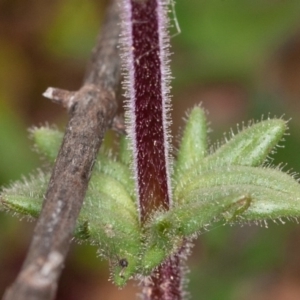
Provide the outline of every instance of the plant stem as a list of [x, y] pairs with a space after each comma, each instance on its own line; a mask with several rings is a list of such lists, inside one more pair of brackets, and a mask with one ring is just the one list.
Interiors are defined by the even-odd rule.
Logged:
[[[134, 156], [134, 167], [139, 208], [140, 220], [142, 225], [146, 223], [153, 212], [159, 209], [168, 210], [172, 204], [171, 199], [169, 143], [168, 131], [169, 89], [169, 76], [168, 55], [169, 39], [167, 31], [168, 22], [166, 2], [162, 0], [123, 0], [124, 5], [123, 22], [123, 48], [125, 68], [128, 72], [125, 83], [127, 90], [128, 104], [127, 118], [129, 125], [129, 135], [131, 139]], [[182, 298], [181, 281], [181, 257], [176, 253], [159, 266], [145, 282], [143, 296], [145, 300], [178, 300]]]
[[182, 277], [181, 258], [179, 254], [175, 254], [167, 259], [156, 269], [152, 273], [150, 278], [145, 279], [143, 289], [143, 300], [177, 300], [182, 299]]
[[128, 71], [126, 83], [129, 99], [127, 117], [129, 124], [129, 134], [131, 138], [134, 154], [134, 167], [136, 179], [140, 218], [142, 224], [146, 222], [151, 213], [159, 208], [168, 209], [171, 203], [171, 196], [169, 166], [169, 147], [167, 130], [168, 90], [168, 67], [166, 63], [168, 55], [167, 50], [168, 46], [166, 32], [166, 9], [159, 0], [124, 0], [124, 45], [125, 67]]

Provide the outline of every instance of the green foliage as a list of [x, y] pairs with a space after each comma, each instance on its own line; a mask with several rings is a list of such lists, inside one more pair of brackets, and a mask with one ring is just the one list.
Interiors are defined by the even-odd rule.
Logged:
[[30, 217], [37, 218], [41, 209], [42, 201], [46, 190], [47, 184], [50, 178], [50, 174], [45, 174], [39, 170], [35, 175], [31, 175], [28, 179], [23, 179], [23, 181], [13, 183], [9, 188], [4, 188], [0, 199], [2, 207], [8, 210], [30, 218]]
[[[80, 214], [74, 234], [78, 241], [84, 241], [98, 246], [100, 255], [110, 260], [114, 282], [121, 287], [134, 275], [147, 275], [168, 256], [179, 248], [185, 239], [195, 235], [214, 222], [221, 221], [225, 223], [261, 221], [272, 219], [295, 217], [300, 216], [300, 186], [293, 177], [276, 169], [263, 165], [274, 148], [282, 138], [287, 127], [286, 122], [280, 119], [268, 119], [243, 129], [209, 155], [207, 150], [206, 125], [205, 115], [201, 107], [195, 107], [189, 115], [177, 156], [173, 178], [173, 207], [168, 211], [161, 210], [154, 213], [146, 225], [141, 227], [139, 220], [134, 181], [130, 164], [131, 156], [126, 137], [120, 140], [120, 150], [117, 158], [102, 151], [98, 156], [83, 207]], [[49, 177], [49, 171], [39, 171], [28, 179], [14, 184], [10, 187], [3, 189], [1, 196], [1, 207], [14, 213], [36, 218], [39, 213]], [[53, 164], [63, 135], [59, 131], [48, 128], [36, 128], [31, 130], [36, 149]], [[128, 267], [120, 265], [122, 260], [127, 260]]]
[[204, 111], [199, 107], [195, 107], [191, 112], [185, 127], [181, 142], [180, 149], [177, 156], [176, 167], [176, 175], [184, 170], [188, 169], [192, 166], [194, 162], [201, 160], [206, 156], [207, 150], [207, 138], [206, 140], [207, 131], [206, 120]]
[[46, 127], [42, 127], [38, 128], [35, 127], [30, 130], [33, 141], [34, 140], [35, 144], [35, 148], [37, 152], [46, 157], [46, 158], [49, 162], [54, 163], [56, 157], [63, 138], [63, 133], [53, 128]]

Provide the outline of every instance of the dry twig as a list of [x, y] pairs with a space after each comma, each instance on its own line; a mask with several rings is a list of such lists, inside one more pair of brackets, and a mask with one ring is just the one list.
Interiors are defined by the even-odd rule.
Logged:
[[20, 272], [14, 283], [7, 290], [3, 299], [8, 300], [49, 300], [55, 297], [57, 285], [68, 250], [77, 218], [81, 208], [94, 162], [106, 130], [111, 126], [116, 113], [117, 105], [115, 97], [120, 77], [119, 57], [117, 48], [119, 35], [119, 25], [118, 0], [114, 0], [109, 10], [103, 27], [90, 61], [82, 88], [76, 92], [63, 91], [59, 89], [49, 88], [44, 95], [53, 99], [67, 107], [70, 117], [62, 144], [52, 174], [41, 213], [36, 225], [33, 238], [27, 256]]

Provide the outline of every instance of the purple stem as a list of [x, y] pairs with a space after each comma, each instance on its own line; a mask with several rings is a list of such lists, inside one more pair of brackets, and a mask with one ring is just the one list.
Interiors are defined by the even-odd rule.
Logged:
[[[136, 180], [140, 219], [142, 225], [147, 221], [153, 212], [161, 208], [167, 210], [171, 207], [171, 190], [169, 165], [168, 118], [167, 114], [169, 107], [169, 79], [168, 52], [169, 40], [167, 32], [167, 9], [165, 0], [123, 0], [124, 5], [123, 24], [123, 48], [126, 78], [125, 83], [127, 90], [127, 117], [134, 156], [134, 169]], [[143, 296], [145, 300], [182, 300], [181, 275], [180, 252], [167, 259], [157, 268], [145, 282]]]
[[124, 22], [126, 33], [125, 41], [128, 48], [127, 61], [128, 74], [127, 81], [129, 89], [128, 115], [130, 132], [134, 154], [134, 168], [136, 179], [140, 218], [142, 225], [146, 222], [152, 212], [159, 208], [168, 209], [171, 203], [171, 195], [168, 159], [167, 119], [168, 99], [168, 69], [165, 63], [167, 59], [166, 49], [164, 49], [166, 36], [164, 36], [166, 24], [164, 6], [157, 0], [125, 0], [125, 15], [126, 21]]
[[143, 300], [178, 300], [182, 299], [182, 275], [181, 258], [179, 253], [172, 256], [167, 259], [156, 269], [152, 272], [151, 277], [146, 279], [144, 283], [143, 292]]

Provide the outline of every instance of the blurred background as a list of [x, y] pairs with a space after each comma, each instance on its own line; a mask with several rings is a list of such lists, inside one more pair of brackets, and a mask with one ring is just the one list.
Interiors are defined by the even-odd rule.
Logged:
[[[223, 133], [236, 128], [236, 124], [259, 119], [263, 116], [283, 116], [290, 121], [289, 136], [285, 137], [285, 147], [274, 156], [274, 163], [287, 162], [286, 170], [300, 171], [300, 0], [177, 0], [176, 12], [181, 31], [178, 35], [172, 13], [172, 68], [174, 79], [172, 83], [173, 105], [173, 121], [172, 130], [176, 147], [185, 112], [194, 105], [201, 102], [207, 111], [211, 129], [210, 138], [211, 142], [222, 139]], [[42, 1], [0, 0], [0, 184], [5, 185], [27, 174], [40, 164], [37, 155], [31, 151], [32, 145], [28, 137], [28, 127], [47, 123], [56, 124], [63, 129], [67, 119], [66, 112], [60, 107], [40, 96], [49, 85], [75, 91], [80, 87], [88, 59], [103, 18], [107, 1], [61, 0]], [[270, 220], [268, 228], [257, 226], [212, 226], [211, 231], [201, 234], [188, 261], [191, 268], [188, 285], [192, 299], [219, 300], [300, 300], [300, 225], [296, 223], [275, 224]], [[134, 299], [137, 288], [133, 283], [120, 291], [109, 282], [108, 264], [96, 257], [96, 248], [84, 245], [72, 245], [61, 280], [57, 296], [59, 300]], [[0, 296], [15, 277], [20, 268], [30, 241], [34, 224], [0, 212]]]

